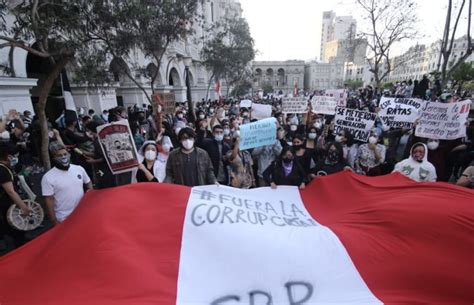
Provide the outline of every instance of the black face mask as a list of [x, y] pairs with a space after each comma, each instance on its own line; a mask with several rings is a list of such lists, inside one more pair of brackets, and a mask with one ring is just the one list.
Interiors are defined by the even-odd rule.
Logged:
[[56, 167], [61, 170], [67, 171], [70, 167], [70, 156], [67, 156], [69, 155], [61, 157], [53, 158], [53, 162], [55, 166]]
[[328, 153], [328, 160], [332, 162], [338, 162], [339, 160], [339, 153], [335, 151], [332, 151]]
[[293, 158], [290, 158], [286, 157], [282, 159], [283, 163], [288, 164], [292, 162], [293, 160]]
[[301, 144], [297, 145], [293, 145], [293, 147], [295, 150], [299, 150], [303, 148], [303, 145]]

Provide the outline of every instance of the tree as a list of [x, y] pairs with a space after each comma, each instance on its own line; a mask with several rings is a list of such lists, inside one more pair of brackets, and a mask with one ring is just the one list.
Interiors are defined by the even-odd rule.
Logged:
[[363, 12], [364, 18], [368, 21], [369, 26], [367, 31], [360, 33], [361, 37], [367, 39], [369, 52], [368, 53], [367, 59], [377, 87], [380, 88], [384, 79], [388, 76], [393, 69], [390, 60], [390, 53], [394, 45], [404, 40], [414, 38], [417, 34], [415, 27], [417, 19], [415, 12], [415, 4], [413, 0], [356, 0]]
[[[6, 0], [0, 6], [2, 21], [0, 38], [1, 42], [0, 48], [10, 47], [10, 55], [13, 48], [20, 48], [43, 59], [47, 59], [51, 64], [51, 69], [45, 73], [43, 79], [39, 79], [39, 98], [37, 106], [37, 114], [39, 118], [41, 129], [41, 155], [44, 166], [49, 170], [50, 164], [48, 148], [49, 144], [47, 121], [45, 109], [49, 94], [60, 73], [68, 63], [72, 61], [77, 51], [88, 45], [89, 41], [84, 41], [76, 35], [80, 30], [82, 17], [76, 2], [55, 0], [45, 1], [35, 0], [25, 1], [5, 6]], [[14, 21], [12, 26], [8, 28], [3, 16], [8, 14], [13, 16]], [[10, 61], [10, 68], [14, 71], [13, 63]]]
[[209, 80], [208, 92], [213, 78], [219, 79], [224, 78], [226, 81], [228, 89], [234, 85], [245, 80], [249, 80], [250, 76], [248, 72], [248, 66], [255, 56], [254, 41], [250, 34], [248, 23], [244, 18], [224, 18], [209, 30], [210, 36], [205, 43], [201, 52], [202, 64], [213, 72]]
[[232, 96], [237, 97], [245, 96], [249, 91], [252, 87], [252, 83], [250, 81], [246, 80], [242, 80], [242, 81], [236, 84], [233, 89], [231, 93]]
[[363, 87], [363, 81], [361, 80], [348, 80], [345, 82], [345, 86], [349, 87], [350, 89], [355, 90], [359, 88]]
[[266, 82], [262, 84], [262, 88], [265, 96], [266, 95], [273, 93], [274, 90], [272, 85], [269, 83]]
[[440, 59], [438, 63], [437, 69], [440, 73], [442, 88], [445, 88], [449, 79], [452, 74], [473, 52], [473, 47], [471, 35], [472, 0], [468, 0], [467, 13], [467, 43], [466, 50], [463, 55], [453, 62], [451, 67], [447, 66], [452, 60], [450, 57], [452, 52], [459, 21], [466, 6], [466, 0], [462, 0], [457, 11], [453, 27], [451, 29], [451, 20], [453, 12], [453, 0], [448, 0], [448, 3], [446, 19], [443, 37], [441, 44], [440, 55]]
[[151, 90], [154, 93], [156, 81], [159, 75], [163, 57], [171, 43], [184, 39], [193, 32], [192, 27], [193, 23], [197, 17], [197, 9], [199, 1], [193, 0], [137, 0], [133, 1], [119, 0], [97, 1], [85, 1], [82, 7], [86, 16], [87, 35], [95, 42], [96, 48], [105, 50], [105, 53], [118, 63], [133, 62], [132, 52], [140, 50], [152, 64], [146, 67], [141, 67], [135, 64], [135, 74], [126, 65], [120, 64], [112, 66], [113, 72], [126, 75], [135, 85], [143, 91], [148, 101], [152, 102], [151, 96], [140, 80], [142, 76], [148, 79]]
[[463, 62], [457, 66], [456, 69], [452, 70], [451, 75], [452, 83], [451, 88], [453, 88], [454, 89], [457, 85], [457, 92], [461, 92], [464, 84], [470, 81], [474, 80], [474, 67], [469, 63]]

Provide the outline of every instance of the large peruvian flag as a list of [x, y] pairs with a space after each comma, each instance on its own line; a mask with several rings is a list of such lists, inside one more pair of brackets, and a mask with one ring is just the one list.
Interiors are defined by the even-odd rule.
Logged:
[[370, 178], [346, 172], [317, 179], [302, 192], [293, 187], [267, 188], [244, 190], [213, 186], [192, 188], [162, 184], [139, 184], [88, 193], [75, 212], [63, 223], [22, 248], [0, 259], [0, 305], [30, 304], [115, 305], [219, 305], [383, 304], [472, 304], [474, 300], [474, 201], [474, 192], [446, 184], [416, 183], [398, 174], [374, 178]]

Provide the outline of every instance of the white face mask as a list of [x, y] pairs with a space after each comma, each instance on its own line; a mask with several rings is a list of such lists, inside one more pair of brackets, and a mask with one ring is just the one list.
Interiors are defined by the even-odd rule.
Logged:
[[224, 136], [223, 134], [218, 134], [220, 135], [214, 135], [214, 137], [217, 142], [221, 142], [223, 140]]
[[201, 119], [201, 120], [205, 118], [205, 115], [201, 114], [200, 116], [199, 114], [199, 119]]
[[439, 146], [439, 142], [437, 141], [428, 141], [427, 146], [429, 150], [436, 150]]
[[170, 151], [171, 147], [169, 144], [164, 144], [163, 146], [162, 144], [162, 149], [164, 153], [168, 153]]
[[175, 130], [175, 134], [178, 135], [181, 129], [182, 128], [176, 128]]
[[315, 122], [314, 125], [314, 127], [317, 129], [321, 129], [322, 127], [322, 123], [318, 121], [319, 122]]
[[291, 131], [296, 131], [297, 129], [297, 125], [291, 125], [290, 128]]
[[236, 131], [235, 130], [233, 134], [234, 138], [240, 137], [240, 132], [241, 131], [237, 130]]
[[377, 142], [378, 142], [376, 137], [372, 136], [370, 137], [369, 138], [369, 143], [372, 144], [377, 144]]
[[339, 143], [343, 142], [342, 141], [342, 136], [338, 135], [335, 137], [335, 141]]
[[149, 161], [157, 160], [156, 159], [157, 154], [156, 151], [151, 150], [147, 150], [145, 153], [145, 159]]
[[308, 136], [309, 139], [312, 140], [316, 139], [317, 135], [316, 133], [309, 133]]
[[228, 128], [224, 129], [224, 135], [227, 136], [230, 134], [230, 129], [226, 129]]
[[183, 114], [181, 113], [176, 116], [180, 119], [184, 118], [183, 117]]
[[194, 144], [194, 139], [188, 139], [181, 142], [181, 143], [183, 147], [187, 150], [191, 150], [193, 148]]

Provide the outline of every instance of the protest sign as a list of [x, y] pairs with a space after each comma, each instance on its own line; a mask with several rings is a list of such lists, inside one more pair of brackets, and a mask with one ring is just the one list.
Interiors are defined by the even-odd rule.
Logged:
[[388, 127], [397, 128], [409, 129], [413, 128], [414, 123], [421, 113], [421, 110], [426, 102], [422, 99], [408, 98], [392, 98], [382, 97], [379, 105], [380, 111], [378, 114], [384, 125]]
[[332, 115], [334, 115], [336, 110], [337, 105], [337, 101], [336, 98], [327, 96], [312, 96], [314, 97], [311, 99], [312, 111], [314, 113]]
[[113, 174], [116, 174], [130, 171], [139, 165], [137, 153], [128, 122], [126, 119], [97, 127], [98, 132], [99, 142], [108, 165]]
[[366, 142], [369, 138], [370, 132], [374, 125], [376, 118], [376, 114], [364, 111], [362, 111], [340, 107], [337, 107], [335, 121], [334, 134], [338, 134], [342, 130], [346, 130], [353, 135], [355, 140], [362, 141]]
[[250, 100], [241, 100], [240, 104], [240, 108], [248, 108], [252, 107], [252, 101]]
[[306, 113], [308, 108], [307, 105], [308, 105], [307, 98], [303, 97], [294, 97], [292, 98], [284, 98], [282, 101], [282, 112], [285, 113]]
[[335, 98], [337, 102], [337, 106], [342, 107], [346, 107], [347, 99], [347, 91], [344, 89], [328, 89], [326, 90], [325, 91], [325, 95], [328, 96], [333, 97]]
[[243, 150], [267, 145], [274, 144], [276, 140], [276, 128], [277, 122], [275, 118], [268, 118], [253, 123], [245, 124], [240, 126], [240, 149]]
[[263, 119], [271, 117], [272, 111], [272, 107], [271, 105], [267, 105], [259, 104], [254, 103], [253, 105], [252, 103], [252, 118], [255, 119]]
[[162, 112], [166, 114], [174, 114], [176, 101], [175, 100], [175, 94], [173, 93], [157, 93], [152, 96], [153, 105], [156, 110], [160, 104], [162, 108]]
[[422, 109], [421, 115], [415, 131], [416, 136], [425, 138], [445, 140], [452, 140], [467, 136], [466, 135], [466, 124], [471, 104], [471, 100], [460, 101], [462, 102], [449, 103], [427, 102]]

